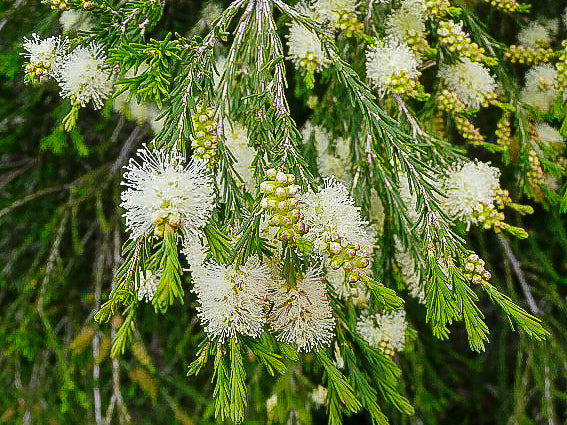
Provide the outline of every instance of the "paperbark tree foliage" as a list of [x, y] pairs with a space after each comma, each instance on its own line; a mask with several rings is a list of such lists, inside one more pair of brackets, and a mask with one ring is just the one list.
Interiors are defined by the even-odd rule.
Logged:
[[565, 251], [567, 242], [561, 210], [566, 207], [565, 112], [567, 11], [559, 16], [556, 2], [425, 0], [362, 0], [188, 2], [73, 0], [18, 0], [0, 4], [0, 87], [1, 201], [0, 337], [1, 423], [169, 423], [450, 423], [559, 423], [565, 419]]

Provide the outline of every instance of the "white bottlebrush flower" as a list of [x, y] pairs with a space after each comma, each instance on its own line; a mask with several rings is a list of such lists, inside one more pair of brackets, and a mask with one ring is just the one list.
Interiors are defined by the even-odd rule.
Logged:
[[381, 343], [387, 343], [395, 350], [402, 350], [405, 345], [405, 339], [407, 323], [406, 323], [404, 310], [398, 310], [393, 312], [385, 314], [379, 314], [363, 315], [357, 324], [357, 329], [360, 334], [369, 344], [375, 347], [379, 347]]
[[538, 122], [535, 126], [537, 139], [542, 142], [546, 145], [552, 147], [563, 147], [565, 140], [563, 136], [560, 131], [545, 122]]
[[378, 91], [382, 97], [398, 84], [400, 77], [404, 78], [415, 79], [419, 77], [420, 73], [418, 70], [419, 62], [414, 52], [407, 45], [402, 44], [395, 40], [391, 39], [386, 41], [382, 41], [370, 46], [366, 52], [366, 69], [367, 77], [371, 83]]
[[[294, 21], [289, 26], [289, 33], [287, 36], [287, 45], [289, 53], [288, 59], [293, 62], [297, 69], [306, 69], [311, 72], [321, 71], [329, 65], [329, 61], [326, 55], [322, 50], [322, 46], [316, 34], [310, 31], [298, 22]], [[300, 13], [314, 17], [314, 10], [305, 4], [301, 4], [296, 7]]]
[[212, 1], [210, 1], [202, 8], [201, 13], [201, 18], [200, 22], [206, 27], [210, 27], [215, 20], [219, 18], [223, 11], [223, 6]]
[[34, 32], [31, 39], [24, 38], [23, 47], [25, 51], [22, 55], [29, 61], [25, 68], [27, 76], [36, 81], [43, 81], [49, 77], [53, 77], [57, 71], [58, 64], [67, 53], [69, 46], [67, 39], [59, 36], [42, 39]]
[[547, 46], [551, 43], [552, 39], [549, 29], [545, 26], [536, 22], [532, 22], [524, 28], [519, 32], [517, 37], [519, 44], [525, 47], [532, 48]]
[[560, 22], [559, 18], [544, 18], [540, 20], [540, 21], [543, 26], [548, 29], [551, 35], [552, 36], [556, 36], [559, 31], [560, 26]]
[[[305, 125], [302, 131], [303, 139], [306, 143], [313, 136], [317, 153], [317, 162], [319, 173], [323, 177], [335, 176], [337, 180], [349, 185], [352, 179], [349, 173], [350, 167], [350, 147], [348, 141], [340, 137], [337, 138], [331, 142], [332, 137], [330, 133], [320, 126], [314, 125], [308, 121]], [[333, 144], [334, 150], [330, 149]]]
[[210, 262], [204, 264], [200, 266], [196, 265], [192, 267], [192, 273], [194, 285], [193, 290], [197, 295], [200, 305], [197, 309], [199, 318], [211, 340], [217, 339], [221, 342], [228, 338], [235, 338], [238, 334], [254, 337], [258, 337], [262, 334], [265, 322], [264, 303], [271, 280], [269, 269], [255, 258], [250, 258], [245, 265], [237, 269], [232, 266], [225, 266]]
[[442, 201], [442, 206], [445, 212], [451, 217], [465, 222], [469, 224], [478, 222], [473, 213], [482, 211], [483, 204], [492, 205], [496, 197], [497, 192], [500, 188], [499, 184], [500, 170], [486, 163], [480, 162], [466, 162], [453, 165], [446, 173], [442, 181], [442, 190], [446, 197]]
[[152, 151], [145, 147], [138, 150], [138, 159], [131, 158], [121, 184], [126, 187], [121, 196], [126, 224], [131, 239], [136, 239], [154, 228], [157, 223], [168, 221], [172, 227], [180, 227], [187, 233], [194, 233], [206, 224], [214, 207], [214, 193], [212, 181], [208, 175], [205, 164], [200, 161], [191, 160], [187, 165], [183, 165], [182, 159], [162, 151]]
[[521, 100], [525, 103], [533, 107], [542, 111], [546, 111], [550, 109], [557, 96], [556, 82], [557, 70], [551, 64], [543, 64], [532, 67], [527, 73], [525, 79], [525, 85], [521, 93]]
[[322, 385], [318, 385], [315, 389], [313, 389], [311, 396], [311, 398], [314, 404], [318, 407], [326, 405], [327, 395], [328, 391], [327, 388], [323, 387]]
[[155, 273], [150, 270], [145, 270], [139, 277], [139, 281], [136, 281], [136, 287], [137, 297], [139, 301], [145, 300], [147, 302], [151, 302], [153, 299], [156, 291], [159, 284], [160, 278], [160, 274]]
[[384, 227], [385, 213], [384, 206], [380, 197], [375, 189], [371, 189], [370, 198], [370, 202], [369, 215], [370, 221], [374, 227], [376, 235], [379, 235], [383, 233]]
[[561, 20], [562, 20], [564, 26], [567, 27], [567, 7], [566, 7], [563, 12], [561, 16]]
[[202, 320], [207, 324], [206, 331], [217, 336], [223, 334], [222, 338], [234, 336], [237, 332], [245, 335], [258, 336], [262, 333], [265, 320], [264, 308], [268, 289], [272, 283], [270, 271], [266, 265], [261, 263], [256, 257], [250, 258], [244, 265], [237, 268], [233, 265], [219, 265], [211, 261], [203, 262], [206, 252], [202, 251], [197, 254], [197, 246], [193, 245], [193, 262], [192, 271], [194, 285], [193, 290], [197, 295], [201, 305], [198, 309]]
[[216, 60], [216, 62], [215, 67], [216, 71], [217, 72], [213, 71], [213, 83], [216, 89], [217, 88], [218, 88], [221, 81], [221, 79], [225, 71], [227, 63], [227, 59], [225, 55], [220, 55]]
[[316, 193], [310, 191], [305, 193], [301, 196], [302, 210], [305, 218], [305, 222], [311, 230], [304, 236], [312, 242], [316, 252], [323, 255], [326, 251], [327, 241], [336, 241], [340, 239], [344, 247], [350, 244], [359, 244], [362, 255], [369, 255], [374, 247], [374, 240], [368, 230], [368, 223], [362, 219], [360, 209], [356, 206], [345, 185], [332, 178], [326, 178], [323, 187]]
[[395, 258], [408, 289], [410, 295], [417, 299], [419, 303], [424, 304], [426, 299], [424, 285], [421, 280], [421, 274], [412, 255], [398, 243], [396, 245], [397, 250], [396, 251]]
[[270, 318], [270, 326], [276, 334], [277, 339], [288, 344], [296, 344], [299, 351], [310, 351], [328, 346], [333, 338], [335, 322], [330, 304], [327, 297], [325, 284], [318, 269], [310, 268], [303, 279], [299, 279], [295, 288], [286, 288], [281, 283], [272, 287], [270, 298], [273, 304], [272, 314]]
[[369, 297], [365, 287], [360, 283], [354, 287], [345, 281], [345, 272], [342, 268], [335, 270], [329, 267], [326, 269], [326, 277], [329, 284], [340, 299], [346, 302], [351, 303], [355, 306], [362, 307], [367, 305]]
[[491, 75], [488, 69], [478, 62], [474, 62], [467, 58], [461, 58], [460, 61], [452, 65], [441, 65], [439, 72], [439, 76], [447, 88], [456, 93], [460, 100], [468, 107], [479, 107], [486, 98], [487, 95], [492, 94], [496, 91], [497, 85], [495, 80]]
[[277, 406], [278, 402], [278, 398], [277, 394], [272, 394], [266, 401], [266, 408], [268, 419], [272, 419], [273, 417], [273, 411], [276, 406]]
[[401, 43], [410, 44], [411, 39], [417, 37], [424, 39], [425, 37], [425, 25], [423, 12], [417, 8], [403, 7], [402, 7], [393, 11], [386, 19], [386, 34], [387, 36], [396, 40]]
[[75, 30], [88, 31], [93, 25], [90, 14], [82, 11], [70, 10], [66, 10], [68, 11], [63, 11], [59, 19], [59, 21], [62, 26], [64, 33]]
[[65, 98], [71, 98], [72, 102], [75, 102], [84, 107], [91, 101], [95, 109], [100, 109], [103, 105], [103, 100], [109, 97], [112, 92], [113, 84], [110, 71], [106, 67], [104, 54], [100, 46], [95, 45], [90, 47], [78, 47], [67, 56], [61, 60], [58, 66], [56, 77], [61, 89], [61, 96]]
[[242, 180], [246, 188], [249, 193], [255, 193], [256, 183], [254, 176], [254, 170], [253, 163], [256, 157], [256, 150], [252, 147], [248, 145], [250, 141], [247, 129], [239, 123], [223, 119], [223, 129], [225, 140], [225, 144], [233, 155], [235, 160], [233, 166], [235, 170]]
[[417, 211], [417, 197], [415, 190], [411, 191], [408, 178], [406, 174], [400, 173], [398, 177], [399, 181], [400, 198], [406, 206], [407, 212], [410, 219], [413, 223], [417, 223], [420, 216]]
[[337, 24], [342, 14], [347, 13], [354, 13], [358, 4], [358, 0], [315, 0], [313, 4], [313, 8], [316, 12], [317, 21], [322, 22], [328, 19], [333, 25]]

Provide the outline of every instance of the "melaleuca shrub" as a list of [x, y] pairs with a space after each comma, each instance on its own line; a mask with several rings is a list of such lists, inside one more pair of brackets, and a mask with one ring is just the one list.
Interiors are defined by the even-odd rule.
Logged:
[[[450, 330], [464, 333], [472, 352], [484, 352], [491, 336], [486, 316], [496, 308], [521, 335], [541, 342], [551, 335], [538, 317], [540, 292], [533, 296], [510, 246], [510, 238], [530, 238], [529, 220], [535, 207], [556, 211], [567, 204], [560, 188], [566, 171], [564, 94], [567, 86], [565, 27], [567, 22], [530, 15], [530, 6], [513, 1], [363, 0], [325, 0], [290, 2], [283, 0], [238, 0], [225, 4], [210, 2], [192, 6], [191, 24], [182, 31], [168, 5], [151, 0], [121, 2], [46, 0], [43, 8], [61, 11], [55, 25], [22, 38], [23, 80], [34, 89], [60, 96], [53, 132], [38, 148], [56, 155], [76, 150], [79, 168], [94, 158], [82, 142], [64, 147], [66, 135], [77, 141], [84, 126], [115, 119], [118, 124], [94, 150], [108, 162], [93, 171], [89, 164], [73, 182], [55, 190], [69, 191], [69, 199], [57, 211], [56, 245], [40, 273], [47, 283], [68, 224], [79, 256], [82, 252], [80, 232], [97, 232], [95, 314], [88, 317], [88, 336], [70, 345], [77, 356], [92, 342], [97, 383], [93, 408], [96, 424], [103, 423], [101, 394], [111, 382], [108, 421], [116, 408], [123, 422], [131, 418], [117, 383], [122, 368], [153, 402], [163, 396], [178, 421], [191, 423], [166, 389], [157, 384], [173, 369], [185, 369], [188, 381], [206, 376], [204, 417], [238, 422], [255, 419], [272, 423], [309, 423], [324, 411], [329, 423], [338, 424], [346, 417], [363, 411], [376, 424], [415, 413], [405, 365], [422, 353], [424, 335], [433, 335], [432, 346], [450, 337]], [[499, 240], [525, 295], [529, 312], [511, 299], [516, 297], [496, 274], [478, 239]], [[524, 23], [509, 46], [494, 39], [479, 18], [486, 7], [508, 20], [518, 16]], [[186, 364], [164, 362], [163, 353], [138, 330], [161, 321], [176, 325], [159, 331], [169, 344], [180, 344]], [[110, 352], [113, 376], [101, 375], [97, 365]], [[96, 216], [92, 231], [78, 205]], [[66, 398], [77, 391], [66, 374]], [[92, 321], [112, 324], [94, 330]], [[136, 360], [122, 366], [129, 352]], [[125, 136], [123, 126], [134, 129]]]

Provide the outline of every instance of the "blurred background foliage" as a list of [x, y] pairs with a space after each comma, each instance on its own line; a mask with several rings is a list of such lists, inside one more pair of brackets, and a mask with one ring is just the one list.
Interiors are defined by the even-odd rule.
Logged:
[[[139, 317], [135, 344], [122, 357], [109, 358], [110, 340], [122, 318], [116, 316], [110, 325], [98, 326], [92, 319], [110, 288], [124, 238], [119, 208], [120, 170], [135, 147], [152, 138], [152, 129], [115, 112], [110, 101], [101, 113], [83, 110], [76, 128], [69, 134], [57, 127], [69, 106], [61, 103], [54, 82], [37, 88], [24, 85], [21, 51], [22, 38], [36, 32], [43, 36], [60, 33], [59, 12], [51, 10], [37, 0], [0, 0], [0, 424], [60, 424], [97, 423], [97, 411], [112, 423], [167, 424], [215, 423], [209, 371], [187, 379], [187, 365], [193, 360], [203, 334], [195, 314], [195, 301], [191, 297], [183, 306], [173, 305], [168, 315], [156, 316], [147, 304]], [[487, 299], [480, 302], [491, 332], [491, 341], [484, 354], [470, 352], [464, 327], [455, 325], [449, 341], [435, 340], [424, 320], [424, 307], [409, 299], [408, 318], [418, 335], [409, 348], [395, 358], [402, 368], [405, 390], [417, 412], [411, 418], [392, 411], [384, 411], [394, 424], [559, 424], [567, 422], [567, 258], [566, 218], [553, 207], [536, 206], [536, 213], [521, 222], [530, 234], [529, 239], [511, 242], [490, 232], [470, 231], [471, 248], [486, 260], [496, 286], [503, 288], [518, 303], [541, 317], [553, 336], [545, 343], [536, 343], [513, 331]], [[267, 423], [266, 401], [273, 392], [295, 395], [278, 401], [299, 414], [281, 416], [294, 422], [326, 423], [325, 411], [306, 405], [301, 383], [321, 374], [307, 363], [304, 369], [292, 368], [275, 382], [259, 366], [249, 371], [249, 423]], [[162, 21], [146, 36], [161, 39], [170, 31], [193, 36], [203, 3], [198, 1], [174, 0], [165, 3]], [[503, 14], [481, 2], [466, 1], [497, 40], [510, 44], [529, 16]], [[302, 124], [308, 115], [299, 78], [288, 65], [289, 98], [296, 123]], [[531, 16], [555, 18], [567, 3], [556, 0], [533, 0]], [[526, 278], [535, 301], [529, 302], [518, 278]], [[371, 423], [363, 414], [346, 419], [345, 423]]]

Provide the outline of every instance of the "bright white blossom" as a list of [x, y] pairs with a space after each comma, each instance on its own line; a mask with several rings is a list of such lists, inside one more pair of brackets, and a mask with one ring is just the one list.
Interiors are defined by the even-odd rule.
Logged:
[[121, 184], [127, 188], [121, 194], [122, 201], [121, 206], [125, 210], [124, 214], [126, 225], [132, 239], [136, 239], [149, 231], [159, 222], [168, 221], [172, 227], [180, 227], [189, 233], [194, 233], [206, 224], [214, 207], [214, 192], [211, 179], [207, 173], [205, 164], [200, 161], [191, 160], [186, 166], [181, 158], [162, 151], [153, 151], [145, 147], [138, 150], [138, 159], [131, 158]]
[[421, 275], [414, 258], [411, 253], [404, 249], [399, 242], [396, 245], [397, 250], [395, 256], [396, 261], [400, 268], [401, 273], [407, 286], [410, 295], [417, 299], [420, 304], [425, 304], [425, 290], [423, 282], [421, 280]]
[[321, 348], [329, 345], [334, 335], [335, 321], [329, 301], [327, 297], [325, 284], [322, 279], [320, 269], [310, 268], [303, 279], [298, 279], [296, 288], [286, 288], [281, 283], [272, 287], [270, 298], [273, 304], [273, 310], [269, 321], [272, 329], [276, 334], [277, 339], [283, 342], [297, 345], [298, 351], [308, 351]]
[[521, 30], [518, 34], [517, 38], [520, 45], [530, 48], [534, 48], [543, 46], [547, 46], [551, 43], [552, 39], [549, 29], [545, 26], [539, 23], [535, 22], [531, 22], [530, 24]]
[[349, 185], [352, 179], [349, 173], [350, 167], [350, 147], [348, 141], [340, 137], [336, 138], [331, 141], [332, 135], [321, 126], [315, 125], [308, 121], [302, 130], [303, 140], [307, 143], [312, 136], [314, 140], [317, 153], [317, 163], [320, 176], [335, 176], [337, 180]]
[[63, 28], [64, 33], [74, 30], [89, 31], [93, 25], [90, 14], [82, 11], [70, 10], [66, 10], [68, 11], [63, 11], [59, 19], [59, 21]]
[[483, 204], [492, 205], [500, 188], [499, 184], [500, 170], [486, 163], [480, 162], [466, 162], [453, 165], [446, 173], [442, 182], [442, 191], [446, 197], [442, 201], [442, 206], [444, 210], [449, 216], [467, 223], [477, 223], [475, 212], [481, 212], [483, 208]]
[[563, 136], [560, 131], [545, 122], [539, 122], [535, 124], [537, 139], [542, 142], [547, 146], [561, 148], [564, 144], [565, 140]]
[[210, 261], [200, 266], [195, 265], [191, 268], [194, 284], [193, 291], [197, 294], [200, 305], [197, 309], [199, 317], [211, 340], [217, 339], [221, 342], [228, 338], [233, 338], [239, 334], [254, 337], [261, 336], [266, 321], [264, 311], [265, 298], [271, 279], [268, 267], [262, 264], [255, 258], [250, 258], [245, 264], [237, 269], [233, 266], [219, 265]]
[[401, 43], [409, 44], [413, 37], [425, 38], [425, 25], [423, 12], [414, 7], [402, 7], [393, 11], [386, 19], [386, 34], [387, 36], [396, 40]]
[[540, 20], [540, 21], [543, 26], [548, 29], [551, 35], [554, 36], [559, 32], [560, 26], [560, 22], [559, 18], [544, 18]]
[[439, 76], [443, 81], [446, 87], [455, 93], [464, 104], [468, 107], [479, 107], [484, 101], [488, 95], [494, 93], [497, 87], [495, 79], [491, 75], [488, 69], [478, 62], [474, 62], [467, 58], [461, 58], [460, 61], [452, 65], [441, 65], [439, 72]]
[[31, 39], [24, 38], [23, 47], [25, 51], [22, 55], [30, 61], [26, 66], [26, 74], [35, 80], [43, 81], [49, 77], [53, 77], [56, 73], [58, 64], [67, 53], [69, 47], [68, 40], [59, 36], [42, 39], [34, 32]]
[[318, 385], [315, 389], [313, 389], [311, 396], [313, 402], [317, 407], [323, 406], [326, 404], [327, 394], [328, 392], [327, 388], [323, 387], [322, 385]]
[[405, 339], [407, 323], [406, 323], [404, 310], [399, 310], [385, 314], [379, 314], [363, 315], [357, 324], [357, 330], [366, 341], [371, 345], [378, 348], [382, 344], [387, 343], [395, 350], [400, 350], [404, 348], [406, 340]]
[[525, 79], [525, 85], [521, 93], [521, 100], [531, 106], [542, 111], [546, 111], [550, 109], [557, 96], [556, 81], [557, 69], [549, 64], [543, 64], [532, 67], [527, 73]]
[[360, 246], [362, 255], [368, 255], [372, 252], [374, 245], [374, 239], [368, 229], [368, 223], [362, 219], [360, 209], [356, 206], [345, 185], [332, 178], [326, 178], [323, 187], [316, 193], [309, 191], [301, 196], [302, 209], [305, 219], [305, 223], [309, 226], [310, 230], [304, 237], [312, 242], [317, 253], [322, 254], [326, 252], [327, 241], [340, 239], [342, 245], [356, 244]]
[[384, 224], [385, 216], [384, 206], [380, 197], [375, 189], [371, 189], [370, 198], [370, 202], [369, 217], [371, 222], [375, 229], [376, 235], [382, 234], [384, 228]]
[[62, 97], [68, 98], [84, 107], [91, 101], [94, 108], [99, 110], [103, 105], [103, 101], [111, 95], [113, 87], [110, 70], [106, 69], [105, 57], [101, 47], [97, 45], [87, 47], [78, 47], [65, 57], [58, 64], [56, 78], [60, 86]]
[[[287, 36], [287, 45], [289, 53], [288, 59], [292, 61], [297, 69], [307, 69], [313, 72], [322, 70], [327, 67], [330, 63], [326, 55], [322, 50], [322, 46], [316, 34], [310, 31], [298, 22], [294, 21], [289, 26], [289, 33]], [[304, 3], [300, 3], [296, 8], [301, 13], [311, 17], [315, 17], [315, 11], [308, 5]]]
[[343, 13], [354, 13], [358, 4], [358, 0], [315, 0], [313, 4], [313, 8], [316, 12], [317, 21], [322, 22], [328, 19], [333, 24], [337, 24], [340, 18]]
[[155, 273], [150, 270], [146, 270], [140, 274], [139, 278], [136, 282], [137, 297], [139, 301], [145, 300], [147, 302], [151, 302], [153, 299], [156, 291], [159, 284], [160, 278], [160, 274]]
[[268, 419], [272, 419], [273, 417], [273, 411], [276, 406], [277, 406], [278, 402], [278, 398], [277, 394], [272, 394], [266, 401], [266, 408]]
[[418, 78], [420, 74], [418, 70], [419, 62], [414, 52], [406, 45], [392, 39], [371, 45], [366, 52], [366, 69], [367, 77], [382, 97], [391, 90], [399, 81], [400, 77], [406, 77], [410, 79]]
[[204, 28], [211, 27], [214, 21], [219, 18], [223, 11], [223, 6], [212, 1], [210, 1], [202, 8], [201, 13], [201, 19], [197, 25], [203, 25]]
[[233, 155], [235, 160], [233, 166], [235, 170], [243, 181], [246, 188], [250, 193], [255, 193], [256, 182], [254, 176], [254, 170], [253, 163], [256, 157], [256, 151], [253, 147], [249, 146], [250, 138], [249, 140], [247, 129], [239, 123], [224, 119], [223, 122], [225, 144]]

